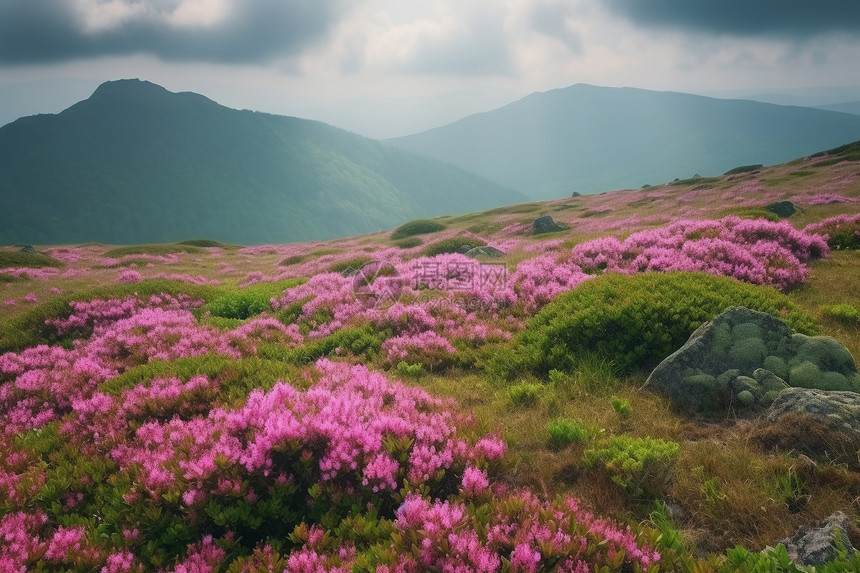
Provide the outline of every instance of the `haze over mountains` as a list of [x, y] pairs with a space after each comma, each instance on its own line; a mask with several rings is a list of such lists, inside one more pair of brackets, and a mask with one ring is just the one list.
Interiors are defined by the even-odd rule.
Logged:
[[670, 92], [659, 92], [630, 88], [604, 88], [579, 83], [571, 87], [533, 94], [494, 111], [470, 116], [446, 126], [389, 141], [404, 148], [446, 161], [522, 192], [534, 200], [569, 196], [572, 192], [589, 193], [661, 183], [698, 174], [717, 175], [742, 164], [775, 164], [860, 139], [860, 116], [817, 109], [778, 105], [742, 100], [727, 100]]
[[860, 139], [860, 114], [625, 88], [603, 88], [580, 84], [563, 89], [534, 94], [493, 111], [469, 116], [449, 125], [382, 143], [315, 121], [227, 108], [197, 93], [173, 93], [143, 80], [105, 82], [88, 98], [58, 114], [25, 117], [0, 128], [0, 243], [56, 244], [94, 241], [121, 244], [203, 238], [246, 244], [316, 240], [388, 229], [411, 219], [481, 210], [502, 205], [660, 183], [697, 174], [714, 175], [750, 163], [775, 164]]
[[0, 128], [0, 196], [6, 205], [0, 212], [0, 244], [23, 242], [38, 244], [94, 241], [119, 244], [170, 241], [202, 237], [246, 244], [321, 239], [387, 229], [414, 218], [475, 210], [524, 201], [522, 194], [451, 166], [317, 122], [225, 108], [197, 93], [172, 93], [159, 86], [138, 79], [103, 83], [91, 97], [58, 114], [26, 117]]

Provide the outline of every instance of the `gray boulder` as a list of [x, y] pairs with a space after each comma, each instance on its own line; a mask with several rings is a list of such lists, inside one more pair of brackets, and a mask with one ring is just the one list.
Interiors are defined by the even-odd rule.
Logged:
[[20, 249], [20, 253], [21, 252], [32, 254], [37, 254], [37, 252], [35, 248], [31, 245], [25, 245], [24, 247]]
[[819, 566], [834, 560], [837, 556], [837, 538], [839, 538], [843, 548], [851, 555], [855, 552], [848, 535], [851, 524], [849, 518], [845, 513], [838, 511], [826, 519], [812, 526], [803, 526], [791, 537], [777, 543], [785, 546], [788, 554], [794, 562], [806, 566]]
[[684, 346], [656, 366], [645, 385], [670, 398], [679, 409], [701, 412], [719, 412], [731, 407], [758, 410], [768, 407], [789, 385], [839, 391], [847, 390], [860, 391], [860, 377], [853, 359], [846, 348], [832, 339], [794, 334], [786, 324], [772, 315], [740, 307], [732, 307], [698, 328]]
[[860, 436], [860, 393], [845, 391], [826, 391], [803, 388], [790, 388], [782, 392], [773, 403], [767, 415], [768, 422], [775, 422], [785, 415], [793, 413], [810, 415], [838, 429], [851, 431]]
[[502, 257], [506, 254], [500, 250], [490, 246], [479, 246], [471, 249], [464, 253], [466, 257], [475, 258], [481, 257], [494, 258], [498, 258]]
[[565, 230], [565, 228], [555, 223], [551, 216], [547, 215], [539, 217], [533, 221], [533, 230], [534, 234], [541, 234]]

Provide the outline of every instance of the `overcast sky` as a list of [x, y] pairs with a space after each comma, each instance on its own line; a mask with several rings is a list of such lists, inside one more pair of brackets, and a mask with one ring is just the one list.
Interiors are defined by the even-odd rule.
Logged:
[[[372, 136], [400, 135], [453, 120], [465, 114], [491, 109], [527, 94], [577, 83], [702, 93], [769, 92], [816, 86], [860, 86], [860, 0], [396, 0], [0, 0], [0, 98], [0, 124], [24, 114], [56, 111], [84, 97], [102, 80], [136, 77], [157, 83], [172, 91], [197, 91], [227, 106], [319, 119]], [[47, 82], [59, 78], [76, 81]]]

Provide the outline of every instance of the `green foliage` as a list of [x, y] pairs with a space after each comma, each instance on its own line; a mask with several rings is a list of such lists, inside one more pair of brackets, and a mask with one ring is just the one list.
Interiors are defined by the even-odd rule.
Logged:
[[344, 328], [339, 330], [331, 335], [321, 339], [307, 341], [302, 345], [292, 349], [287, 349], [280, 345], [273, 345], [261, 344], [259, 350], [260, 355], [268, 358], [285, 361], [300, 365], [311, 363], [324, 356], [343, 354], [348, 354], [370, 360], [377, 355], [383, 342], [391, 334], [368, 324], [364, 324], [360, 326]]
[[669, 478], [671, 469], [679, 454], [680, 448], [678, 443], [648, 437], [642, 438], [621, 435], [611, 437], [608, 441], [588, 449], [584, 452], [585, 462], [588, 467], [599, 467], [608, 473], [613, 481], [634, 495], [657, 493]]
[[393, 242], [394, 245], [402, 249], [408, 249], [416, 247], [421, 245], [422, 241], [417, 237], [410, 237]]
[[404, 224], [397, 228], [392, 233], [391, 238], [395, 240], [402, 239], [413, 236], [438, 232], [444, 230], [446, 226], [436, 221], [425, 219], [419, 219]]
[[847, 303], [844, 303], [835, 305], [822, 307], [822, 310], [825, 315], [838, 321], [848, 325], [860, 326], [860, 310], [852, 305]]
[[551, 448], [563, 448], [574, 443], [584, 443], [588, 442], [593, 434], [593, 431], [576, 421], [565, 418], [557, 418], [547, 423], [546, 428], [549, 438], [548, 443]]
[[0, 251], [0, 269], [5, 268], [30, 268], [59, 267], [63, 266], [62, 262], [42, 253], [30, 253], [18, 251]]
[[676, 180], [671, 183], [672, 186], [696, 185], [703, 185], [715, 183], [719, 182], [721, 179], [718, 177], [707, 177], [696, 176], [686, 179], [680, 179]]
[[397, 372], [403, 376], [417, 379], [424, 375], [425, 372], [423, 364], [419, 363], [411, 364], [401, 360], [396, 366]]
[[736, 215], [745, 219], [765, 219], [772, 222], [777, 222], [781, 219], [777, 214], [762, 208], [738, 208], [726, 211], [723, 216], [728, 215]]
[[722, 175], [732, 175], [751, 172], [759, 170], [765, 166], [762, 164], [754, 164], [752, 165], [745, 165], [734, 168], [727, 171]]
[[485, 246], [487, 242], [475, 237], [462, 237], [454, 237], [438, 241], [429, 245], [423, 250], [423, 254], [427, 256], [434, 256], [449, 253], [457, 253], [462, 251], [464, 244], [472, 247]]
[[518, 371], [530, 370], [543, 375], [552, 369], [573, 371], [582, 356], [592, 354], [612, 363], [613, 367], [622, 373], [629, 373], [639, 369], [651, 369], [686, 342], [696, 328], [731, 306], [742, 306], [777, 316], [799, 332], [814, 333], [814, 322], [786, 296], [769, 287], [750, 285], [733, 279], [697, 273], [672, 272], [631, 275], [608, 274], [587, 281], [575, 289], [557, 297], [536, 315], [513, 343], [513, 351], [496, 359], [495, 372], [509, 375]]
[[218, 241], [207, 239], [193, 239], [176, 242], [177, 245], [189, 246], [205, 248], [218, 247], [227, 250], [234, 250], [239, 247], [236, 245], [223, 243]]
[[129, 255], [145, 254], [150, 255], [160, 255], [173, 254], [182, 252], [189, 253], [205, 253], [202, 248], [182, 242], [184, 243], [156, 244], [145, 244], [114, 248], [104, 253], [104, 257], [119, 258]]
[[309, 257], [306, 255], [294, 255], [286, 258], [279, 263], [280, 266], [289, 266], [302, 263]]
[[543, 389], [542, 385], [534, 383], [521, 383], [510, 387], [508, 393], [511, 401], [514, 406], [521, 407], [530, 407], [535, 406], [538, 402]]
[[616, 413], [620, 420], [624, 420], [630, 417], [632, 413], [632, 408], [628, 400], [614, 396], [611, 399], [611, 404], [613, 409]]
[[334, 263], [329, 267], [329, 271], [340, 273], [350, 270], [360, 270], [365, 265], [373, 260], [371, 257], [365, 256], [358, 256]]

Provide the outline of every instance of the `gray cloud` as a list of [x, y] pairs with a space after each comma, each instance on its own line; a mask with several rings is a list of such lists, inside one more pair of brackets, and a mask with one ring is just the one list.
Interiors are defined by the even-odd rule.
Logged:
[[91, 31], [86, 30], [80, 14], [75, 9], [72, 0], [6, 0], [0, 4], [0, 63], [9, 65], [58, 62], [87, 57], [138, 54], [150, 54], [167, 61], [199, 61], [229, 63], [264, 61], [274, 57], [295, 55], [325, 36], [339, 18], [342, 0], [236, 0], [229, 20], [208, 26], [186, 27], [171, 26], [159, 15], [163, 10], [158, 0], [125, 0], [129, 4], [144, 4], [151, 8], [112, 27]]
[[771, 36], [804, 39], [815, 36], [837, 32], [860, 33], [860, 3], [856, 0], [819, 0], [815, 2], [808, 0], [605, 0], [605, 5], [613, 12], [623, 16], [635, 23], [646, 26], [682, 29], [713, 34], [725, 34], [739, 36]]
[[411, 73], [446, 74], [462, 76], [475, 75], [504, 75], [512, 73], [514, 67], [509, 38], [505, 32], [502, 14], [482, 13], [469, 15], [465, 21], [466, 27], [444, 40], [426, 40], [418, 45], [413, 55], [400, 71]]
[[532, 7], [529, 18], [533, 29], [542, 34], [560, 41], [565, 44], [571, 53], [580, 53], [582, 49], [582, 42], [580, 36], [568, 28], [567, 23], [573, 12], [572, 4], [563, 2], [555, 2], [551, 3], [539, 3]]

